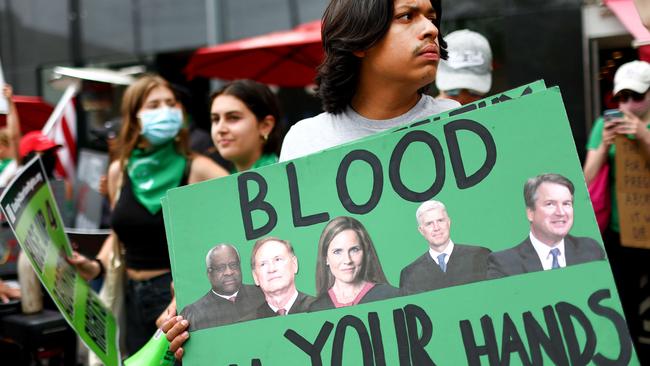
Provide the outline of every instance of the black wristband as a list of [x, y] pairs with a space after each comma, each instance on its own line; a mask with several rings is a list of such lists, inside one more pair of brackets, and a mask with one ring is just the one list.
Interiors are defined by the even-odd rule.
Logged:
[[94, 258], [94, 260], [99, 266], [100, 271], [99, 272], [93, 279], [93, 280], [103, 276], [105, 273], [105, 268], [102, 262], [102, 261], [97, 258]]

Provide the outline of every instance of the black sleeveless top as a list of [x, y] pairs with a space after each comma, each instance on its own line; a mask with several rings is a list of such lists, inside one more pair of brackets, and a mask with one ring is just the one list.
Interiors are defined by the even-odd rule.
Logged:
[[[132, 184], [126, 171], [123, 175], [123, 186], [118, 200], [111, 215], [111, 224], [114, 231], [125, 248], [125, 257], [127, 268], [142, 270], [171, 269], [162, 211], [162, 209], [153, 216], [136, 198], [132, 190]], [[191, 163], [189, 159], [179, 187], [187, 184]]]

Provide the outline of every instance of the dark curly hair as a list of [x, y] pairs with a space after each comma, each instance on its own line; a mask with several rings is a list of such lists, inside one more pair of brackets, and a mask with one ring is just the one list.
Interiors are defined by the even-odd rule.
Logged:
[[[332, 0], [325, 11], [322, 20], [322, 40], [325, 56], [323, 62], [319, 67], [316, 79], [317, 91], [325, 111], [335, 114], [341, 113], [350, 103], [357, 88], [361, 60], [352, 52], [367, 50], [379, 42], [386, 34], [392, 22], [393, 14], [393, 0]], [[447, 60], [447, 45], [442, 36], [441, 26], [442, 8], [440, 0], [430, 0], [437, 16], [434, 24], [438, 29], [438, 36], [441, 58]], [[419, 90], [424, 93], [426, 86]]]

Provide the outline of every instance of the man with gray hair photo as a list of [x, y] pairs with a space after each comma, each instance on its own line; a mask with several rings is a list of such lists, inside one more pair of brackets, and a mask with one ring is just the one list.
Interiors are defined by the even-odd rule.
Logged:
[[278, 316], [284, 316], [292, 314], [307, 312], [315, 298], [298, 291], [295, 284], [295, 277], [298, 272], [298, 261], [290, 242], [274, 237], [266, 237], [256, 241], [253, 247], [251, 255], [251, 267], [254, 280], [264, 294], [265, 302], [242, 320], [247, 320]]
[[429, 250], [403, 269], [400, 276], [400, 290], [402, 294], [407, 295], [479, 281], [486, 279], [487, 258], [491, 250], [484, 247], [454, 243], [450, 236], [451, 220], [448, 215], [445, 205], [438, 201], [433, 200], [422, 203], [416, 212], [416, 217], [419, 231], [427, 242]]
[[257, 286], [242, 284], [242, 278], [239, 253], [235, 247], [229, 244], [218, 244], [207, 252], [206, 259], [207, 275], [212, 287], [208, 293], [195, 302], [185, 307], [181, 314], [189, 323], [189, 330], [191, 331], [224, 325], [234, 323], [264, 303], [264, 296]]
[[531, 272], [561, 268], [571, 265], [606, 259], [602, 248], [595, 240], [585, 237], [575, 237], [569, 234], [573, 224], [574, 212], [573, 208], [574, 198], [574, 186], [570, 180], [560, 174], [543, 174], [529, 179], [524, 186], [524, 196], [526, 207], [526, 213], [530, 226], [530, 233], [518, 246], [502, 251], [493, 253], [489, 256], [488, 267], [488, 278], [497, 278]]

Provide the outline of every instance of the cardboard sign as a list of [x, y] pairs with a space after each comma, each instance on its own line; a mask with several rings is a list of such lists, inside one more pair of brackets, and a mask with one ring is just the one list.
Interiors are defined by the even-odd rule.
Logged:
[[67, 237], [40, 159], [36, 157], [30, 161], [5, 190], [0, 198], [0, 205], [22, 249], [28, 257], [37, 275], [64, 317], [86, 345], [108, 366], [120, 365], [120, 357], [117, 341], [117, 326], [114, 318], [85, 280], [81, 278], [76, 269], [66, 261], [66, 257], [71, 254], [71, 248]]
[[625, 246], [650, 249], [650, 158], [645, 155], [636, 141], [625, 136], [617, 136], [615, 141], [616, 147], [616, 191], [620, 221], [620, 227], [621, 243]]
[[[183, 362], [187, 365], [460, 365], [559, 364], [638, 364], [627, 329], [590, 202], [559, 90], [536, 83], [441, 115], [295, 160], [169, 191], [163, 205], [178, 307], [193, 320]], [[545, 173], [557, 173], [569, 179], [576, 188], [571, 201], [566, 199], [558, 210], [571, 213], [571, 230], [564, 240], [566, 267], [544, 271], [536, 253], [519, 263], [508, 249], [525, 245], [531, 229], [522, 192], [527, 179]], [[231, 244], [239, 252], [243, 284], [234, 300], [240, 313], [264, 291], [260, 305], [234, 319], [231, 307], [219, 304], [211, 283], [216, 277], [237, 272], [237, 260], [215, 265], [207, 254], [219, 243]], [[415, 217], [419, 206], [432, 199], [446, 205], [448, 231], [454, 246], [445, 269], [429, 255], [429, 238]], [[274, 298], [274, 283], [279, 287], [294, 273], [298, 295], [285, 316], [277, 316], [264, 300]], [[373, 277], [353, 301], [336, 295], [336, 281], [343, 283], [352, 266], [350, 278]], [[338, 221], [351, 221], [362, 227], [351, 239], [340, 240], [333, 228]], [[349, 253], [362, 254], [356, 265], [338, 266], [339, 241]], [[255, 264], [250, 261], [257, 240], [268, 240], [274, 244], [258, 246]], [[330, 275], [335, 281], [330, 290], [319, 283]], [[281, 244], [277, 240], [290, 241], [295, 257]], [[509, 272], [521, 274], [491, 280]], [[355, 303], [359, 304], [334, 308], [335, 304]], [[219, 319], [213, 314], [228, 315], [229, 319]], [[239, 303], [240, 296], [246, 296], [248, 303]], [[330, 245], [319, 250], [320, 242]]]
[[100, 188], [99, 186], [101, 177], [106, 174], [109, 161], [107, 153], [103, 153], [87, 149], [81, 149], [79, 153], [79, 161], [77, 177], [77, 181], [75, 185], [75, 203], [76, 207], [75, 228], [84, 229], [97, 229], [101, 226], [102, 212], [102, 208], [104, 197], [99, 193]]

